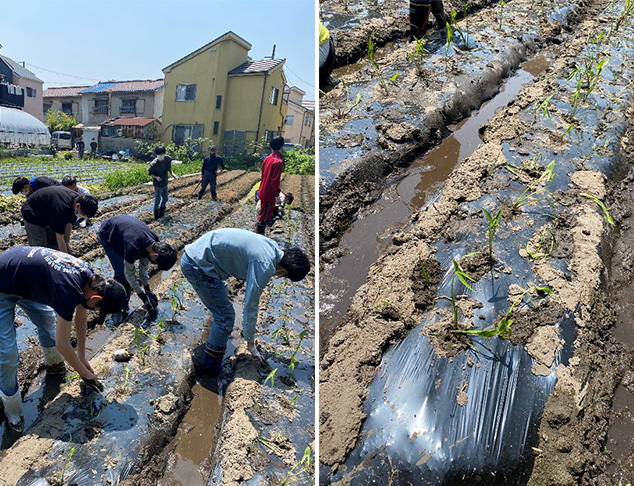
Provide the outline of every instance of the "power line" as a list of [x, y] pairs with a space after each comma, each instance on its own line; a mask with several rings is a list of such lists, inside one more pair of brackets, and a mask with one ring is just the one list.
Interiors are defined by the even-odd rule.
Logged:
[[312, 84], [304, 80], [291, 70], [289, 66], [287, 65], [284, 67], [286, 68], [295, 76], [301, 81], [309, 86], [310, 86], [313, 88], [315, 88], [316, 87]]
[[99, 82], [101, 80], [93, 78], [92, 78], [73, 75], [59, 72], [39, 67], [29, 63], [25, 63], [29, 66], [33, 68], [52, 73], [58, 75], [70, 77], [78, 79], [82, 79]]

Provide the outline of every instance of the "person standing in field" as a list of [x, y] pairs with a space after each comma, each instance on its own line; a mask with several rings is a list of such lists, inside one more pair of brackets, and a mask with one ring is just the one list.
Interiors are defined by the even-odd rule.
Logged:
[[256, 232], [263, 235], [265, 232], [266, 224], [272, 219], [274, 208], [280, 192], [280, 179], [283, 166], [281, 150], [284, 144], [284, 139], [280, 136], [274, 136], [269, 145], [273, 151], [264, 161], [262, 165], [262, 169], [261, 182], [258, 191], [258, 196], [261, 206], [257, 224], [256, 225]]
[[[102, 317], [107, 314], [120, 311], [126, 303], [126, 292], [119, 282], [96, 275], [86, 262], [61, 252], [41, 247], [17, 246], [0, 254], [0, 353], [0, 396], [10, 428], [21, 433], [24, 426], [21, 395], [18, 383], [19, 356], [14, 319], [16, 306], [20, 306], [36, 327], [47, 372], [60, 374], [66, 371], [64, 360], [80, 375], [86, 385], [97, 391], [103, 391], [103, 387], [86, 357], [87, 310], [99, 310]], [[75, 351], [70, 342], [71, 328], [73, 319], [77, 346]]]
[[227, 342], [233, 328], [235, 317], [235, 312], [228, 295], [228, 289], [225, 280], [231, 276], [246, 281], [243, 314], [243, 332], [248, 351], [261, 361], [265, 361], [255, 346], [255, 334], [258, 315], [260, 296], [271, 278], [275, 276], [288, 278], [292, 281], [302, 280], [308, 273], [310, 269], [309, 259], [303, 251], [297, 247], [281, 250], [273, 240], [246, 230], [231, 228], [226, 228], [208, 232], [197, 240], [186, 246], [181, 261], [181, 270], [204, 304], [212, 313], [213, 321], [208, 340], [204, 350], [202, 372], [212, 374], [219, 374]]
[[79, 159], [83, 159], [85, 148], [85, 143], [83, 140], [83, 138], [80, 138], [78, 142], [76, 144], [76, 148], [78, 152], [78, 155]]
[[[209, 154], [204, 160], [201, 173], [201, 188], [198, 195], [198, 199], [201, 200], [208, 185], [209, 185], [212, 198], [215, 202], [217, 196], [216, 191], [216, 179], [217, 173], [220, 173], [225, 169], [225, 165], [223, 159], [219, 156], [216, 155], [216, 147], [212, 145], [208, 148]], [[217, 172], [219, 165], [220, 167], [220, 172]]]
[[[147, 224], [137, 218], [127, 215], [117, 215], [102, 222], [97, 238], [103, 247], [114, 270], [114, 279], [123, 285], [129, 299], [132, 289], [138, 295], [148, 312], [154, 311], [157, 306], [157, 301], [150, 288], [149, 281], [149, 262], [151, 261], [157, 264], [160, 270], [168, 270], [173, 267], [177, 259], [177, 251], [170, 244], [160, 241], [155, 232], [151, 230]], [[121, 322], [126, 316], [129, 309], [127, 300], [125, 308], [120, 316], [112, 316], [115, 321]], [[137, 279], [135, 264], [138, 260], [139, 264], [139, 279]]]
[[94, 138], [92, 138], [92, 140], [90, 144], [90, 157], [91, 159], [95, 159], [96, 157], [98, 145], [96, 139]]
[[63, 186], [51, 186], [37, 191], [26, 200], [22, 206], [21, 211], [27, 235], [29, 246], [42, 246], [60, 250], [70, 254], [70, 237], [72, 226], [79, 218], [89, 218], [94, 217], [98, 209], [98, 201], [92, 196], [85, 196]]
[[150, 164], [148, 172], [152, 179], [154, 190], [154, 219], [156, 220], [165, 215], [165, 211], [168, 198], [168, 173], [175, 179], [179, 178], [173, 173], [171, 164], [172, 160], [167, 154], [165, 146], [159, 144], [155, 150], [156, 158]]

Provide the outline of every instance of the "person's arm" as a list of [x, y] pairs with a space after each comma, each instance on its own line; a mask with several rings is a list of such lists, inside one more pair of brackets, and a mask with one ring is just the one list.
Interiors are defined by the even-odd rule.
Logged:
[[139, 283], [136, 276], [136, 269], [134, 263], [130, 263], [124, 260], [124, 271], [125, 277], [130, 286], [135, 293], [139, 294], [143, 293], [143, 289]]
[[70, 223], [67, 223], [64, 228], [64, 234], [55, 233], [57, 245], [59, 250], [66, 253], [70, 254], [70, 234], [72, 226]]
[[80, 305], [75, 308], [75, 332], [77, 343], [76, 353], [79, 359], [87, 369], [94, 373], [94, 371], [91, 366], [85, 355], [86, 334], [87, 328], [87, 310]]
[[171, 167], [170, 167], [169, 171], [170, 173], [174, 179], [178, 179], [178, 177], [173, 171]]
[[280, 186], [280, 182], [282, 169], [282, 163], [277, 163], [272, 165], [270, 174], [269, 185], [271, 193], [277, 195], [281, 192]]
[[222, 158], [218, 158], [220, 159], [219, 162], [220, 169], [219, 173], [222, 173], [225, 168], [224, 160]]
[[160, 182], [162, 179], [159, 175], [155, 174], [155, 166], [156, 162], [154, 160], [150, 165], [148, 169], [148, 173], [152, 179], [154, 179]]
[[139, 277], [141, 284], [144, 288], [149, 285], [149, 258], [143, 258], [139, 260]]
[[247, 274], [243, 313], [243, 331], [244, 337], [247, 342], [247, 348], [252, 355], [264, 363], [264, 359], [259, 353], [255, 345], [255, 334], [259, 309], [259, 302], [265, 283], [269, 281], [270, 276], [264, 275], [262, 264], [258, 262], [250, 263]]
[[[58, 314], [55, 334], [56, 348], [72, 368], [75, 369], [84, 380], [93, 380], [101, 385], [89, 364], [87, 366], [79, 357], [73, 348], [70, 342], [71, 322], [63, 319]], [[77, 312], [81, 306], [77, 306], [74, 312]], [[84, 348], [85, 346], [85, 329], [84, 331]], [[77, 337], [79, 342], [79, 334]]]

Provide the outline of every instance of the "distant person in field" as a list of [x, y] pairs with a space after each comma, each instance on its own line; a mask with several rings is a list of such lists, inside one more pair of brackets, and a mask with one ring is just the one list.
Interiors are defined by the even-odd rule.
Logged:
[[[165, 271], [173, 267], [177, 259], [177, 251], [169, 244], [161, 241], [155, 232], [151, 230], [147, 224], [137, 218], [127, 215], [119, 215], [103, 221], [99, 231], [98, 238], [114, 270], [114, 278], [125, 287], [128, 300], [132, 290], [138, 295], [148, 312], [156, 310], [158, 301], [151, 291], [149, 283], [149, 261], [156, 263], [159, 269]], [[112, 316], [114, 320], [120, 322], [126, 317], [129, 309], [127, 299], [126, 305], [121, 315]], [[138, 280], [135, 264], [138, 260]]]
[[98, 144], [95, 138], [92, 138], [92, 140], [90, 144], [90, 157], [91, 159], [95, 159], [97, 155], [97, 152]]
[[53, 186], [38, 190], [26, 200], [22, 206], [21, 211], [24, 222], [28, 240], [29, 246], [42, 246], [60, 250], [70, 254], [70, 236], [72, 227], [78, 218], [89, 218], [94, 217], [98, 209], [98, 201], [92, 196], [84, 196], [63, 186]]
[[[66, 372], [64, 360], [80, 375], [86, 385], [97, 391], [103, 391], [103, 387], [88, 360], [85, 352], [87, 321], [86, 309], [99, 311], [103, 319], [107, 314], [120, 311], [126, 303], [125, 289], [113, 279], [105, 279], [95, 274], [86, 262], [61, 252], [41, 247], [17, 246], [0, 254], [0, 355], [0, 395], [10, 427], [17, 432], [22, 432], [24, 424], [21, 395], [18, 383], [19, 355], [14, 322], [16, 305], [23, 310], [36, 327], [47, 372], [61, 374]], [[73, 318], [77, 345], [76, 350], [71, 346], [70, 339]]]
[[179, 178], [173, 173], [171, 164], [172, 160], [167, 154], [165, 146], [160, 145], [155, 148], [156, 157], [150, 164], [148, 172], [152, 179], [154, 190], [154, 219], [156, 220], [165, 215], [165, 211], [168, 200], [168, 173], [175, 179]]
[[44, 187], [57, 186], [61, 185], [56, 179], [46, 176], [35, 176], [28, 179], [25, 177], [16, 177], [13, 182], [12, 187], [12, 193], [16, 195], [20, 193], [28, 197], [36, 191]]
[[226, 228], [208, 232], [193, 243], [186, 246], [181, 261], [182, 272], [213, 316], [213, 321], [203, 357], [203, 373], [219, 374], [227, 342], [233, 328], [235, 317], [234, 309], [228, 295], [228, 289], [225, 280], [231, 276], [246, 281], [243, 314], [243, 333], [249, 352], [261, 361], [265, 361], [254, 344], [258, 314], [260, 296], [271, 278], [275, 276], [288, 278], [293, 281], [302, 280], [310, 271], [310, 263], [305, 253], [299, 248], [280, 249], [275, 241], [242, 229]]
[[[198, 195], [198, 199], [201, 200], [208, 185], [209, 185], [212, 198], [215, 201], [217, 197], [216, 190], [216, 179], [217, 173], [222, 173], [225, 168], [224, 160], [220, 156], [216, 155], [216, 147], [212, 145], [208, 148], [209, 154], [204, 160], [202, 168], [201, 179], [201, 188]], [[218, 167], [220, 167], [220, 171], [218, 172]]]
[[82, 195], [90, 195], [90, 191], [83, 187], [78, 185], [76, 177], [70, 175], [66, 176], [62, 179], [61, 185], [70, 189]]
[[272, 218], [276, 200], [279, 200], [281, 171], [283, 167], [281, 150], [284, 144], [284, 139], [280, 136], [276, 136], [270, 141], [270, 146], [273, 151], [264, 161], [262, 165], [262, 169], [261, 182], [258, 191], [258, 197], [261, 205], [257, 224], [256, 225], [256, 232], [263, 235], [265, 232], [266, 225]]
[[438, 25], [437, 28], [440, 29], [446, 28], [446, 19], [442, 0], [410, 0], [409, 4], [410, 36], [410, 42], [414, 39], [422, 39], [429, 28], [429, 21], [430, 13], [433, 14]]
[[83, 159], [85, 148], [85, 143], [83, 140], [83, 138], [80, 138], [76, 144], [76, 148], [78, 152], [78, 155], [79, 159]]

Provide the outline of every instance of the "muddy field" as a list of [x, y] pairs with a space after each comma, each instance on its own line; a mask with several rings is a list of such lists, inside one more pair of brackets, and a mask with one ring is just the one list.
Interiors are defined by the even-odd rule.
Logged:
[[[321, 18], [338, 39], [338, 83], [327, 88], [320, 101], [320, 483], [324, 484], [373, 484], [610, 485], [632, 482], [634, 420], [631, 281], [632, 176], [632, 19], [623, 2], [513, 0], [506, 2], [473, 2], [453, 30], [454, 43], [446, 44], [446, 32], [430, 30], [422, 57], [407, 39], [407, 2], [322, 2]], [[381, 46], [376, 55], [378, 74], [366, 56], [368, 34]], [[456, 2], [445, 2], [446, 9], [463, 10]]]
[[[212, 319], [176, 265], [171, 271], [151, 273], [151, 285], [160, 299], [158, 318], [148, 321], [137, 297], [131, 298], [132, 316], [118, 327], [109, 319], [102, 325], [91, 324], [87, 345], [92, 364], [106, 388], [102, 395], [85, 389], [76, 375], [68, 371], [66, 378], [45, 376], [34, 327], [20, 311], [16, 319], [21, 360], [19, 378], [25, 406], [25, 433], [18, 437], [2, 423], [0, 427], [0, 485], [120, 484], [143, 485], [282, 484], [291, 480], [297, 484], [314, 484], [314, 356], [314, 269], [303, 282], [292, 283], [275, 277], [261, 299], [256, 343], [270, 365], [260, 365], [248, 353], [241, 337], [244, 283], [234, 280], [229, 282], [237, 320], [218, 379], [195, 373]], [[170, 198], [164, 219], [153, 221], [153, 187], [144, 185], [99, 195], [100, 208], [90, 227], [72, 231], [71, 246], [73, 254], [90, 262], [97, 272], [107, 276], [113, 272], [96, 237], [101, 221], [118, 214], [131, 214], [146, 222], [160, 237], [182, 251], [183, 247], [208, 231], [223, 227], [253, 229], [256, 216], [253, 197], [260, 173], [227, 170], [218, 176], [218, 202], [212, 202], [208, 193], [198, 202], [198, 176], [183, 177], [170, 183]], [[314, 176], [283, 175], [281, 188], [296, 195], [292, 209], [266, 232], [283, 247], [290, 245], [302, 246], [311, 259], [314, 252]], [[0, 249], [27, 243], [17, 213], [0, 214]], [[128, 363], [113, 362], [112, 353], [126, 347], [134, 356]]]

